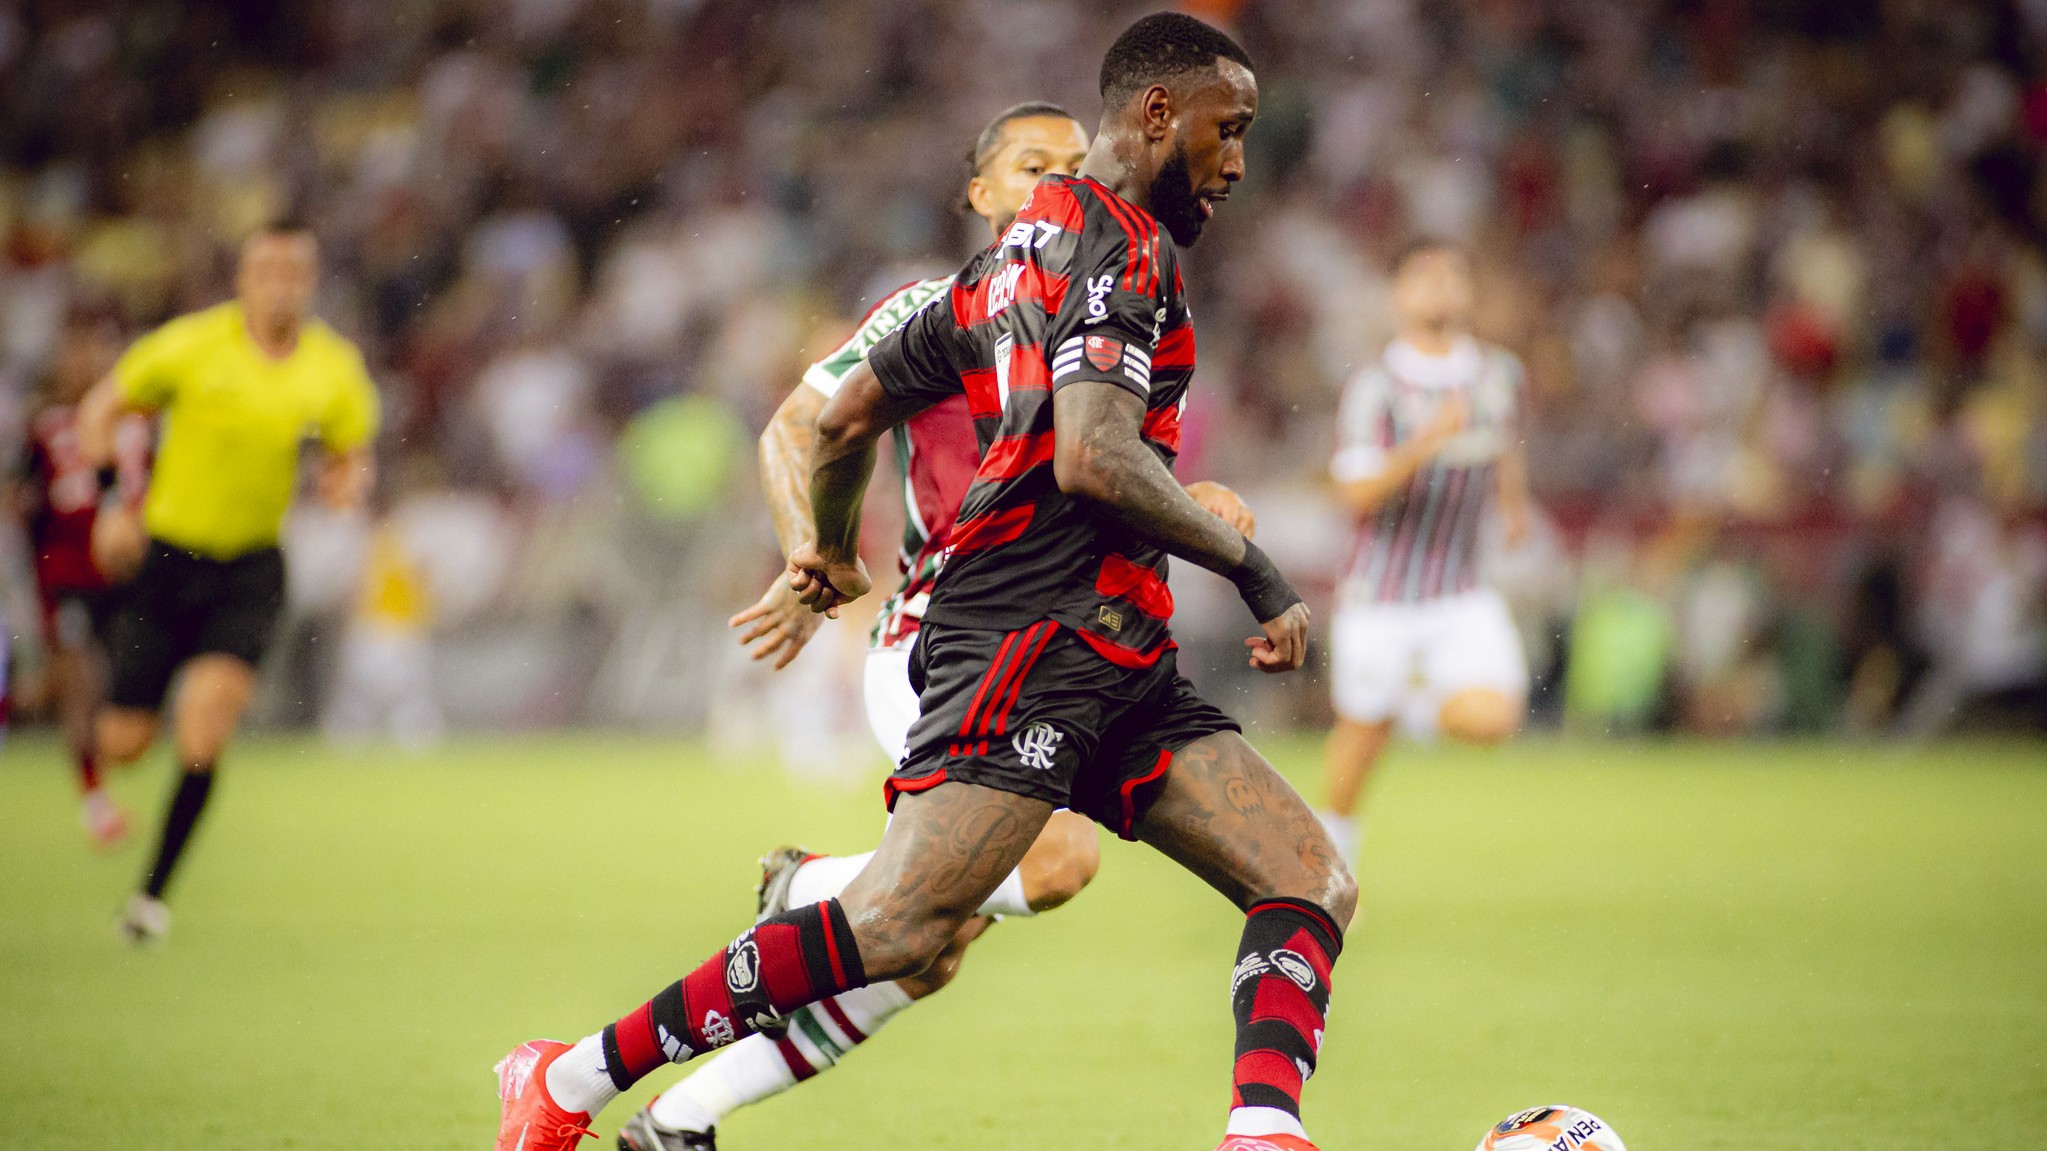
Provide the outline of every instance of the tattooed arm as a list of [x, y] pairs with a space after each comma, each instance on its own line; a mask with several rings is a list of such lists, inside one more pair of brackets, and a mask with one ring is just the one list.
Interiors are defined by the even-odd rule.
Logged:
[[1140, 434], [1147, 406], [1139, 396], [1118, 384], [1081, 379], [1058, 388], [1054, 396], [1055, 443], [1054, 474], [1060, 490], [1089, 501], [1123, 527], [1152, 544], [1233, 581], [1266, 633], [1246, 641], [1252, 649], [1251, 666], [1270, 673], [1299, 667], [1305, 655], [1308, 610], [1267, 557], [1247, 537], [1195, 503]]
[[872, 585], [858, 554], [860, 520], [865, 491], [875, 465], [877, 440], [892, 428], [929, 405], [930, 399], [898, 397], [889, 393], [865, 361], [851, 370], [817, 418], [808, 494], [813, 539], [791, 553], [788, 583], [808, 609], [837, 617], [839, 607], [861, 597]]
[[[818, 388], [800, 383], [779, 407], [758, 441], [761, 479], [774, 529], [785, 559], [812, 540], [809, 480], [816, 435], [815, 425], [828, 400]], [[739, 640], [755, 660], [774, 659], [773, 668], [784, 668], [797, 656], [818, 628], [821, 619], [799, 601], [785, 574], [778, 574], [757, 602], [728, 620], [728, 627], [746, 627]]]

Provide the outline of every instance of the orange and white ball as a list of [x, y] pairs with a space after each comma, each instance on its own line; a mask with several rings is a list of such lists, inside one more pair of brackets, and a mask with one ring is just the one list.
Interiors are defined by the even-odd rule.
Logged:
[[1581, 1109], [1562, 1105], [1532, 1108], [1510, 1116], [1488, 1131], [1475, 1151], [1625, 1151], [1624, 1145], [1617, 1135], [1604, 1121]]

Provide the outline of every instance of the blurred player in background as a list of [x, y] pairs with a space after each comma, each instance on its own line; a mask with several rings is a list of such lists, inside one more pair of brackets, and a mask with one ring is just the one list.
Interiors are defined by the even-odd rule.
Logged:
[[[1232, 579], [1262, 632], [1246, 641], [1251, 666], [1272, 674], [1297, 669], [1306, 653], [1308, 609], [1255, 543], [1192, 500], [1171, 474], [1196, 347], [1173, 243], [1191, 245], [1244, 170], [1244, 138], [1258, 109], [1249, 56], [1224, 34], [1186, 15], [1159, 13], [1133, 23], [1107, 52], [1100, 75], [1105, 111], [1079, 177], [1049, 176], [1035, 188], [1011, 228], [963, 267], [950, 291], [879, 342], [845, 378], [819, 418], [810, 489], [814, 539], [791, 556], [791, 584], [812, 610], [834, 612], [869, 589], [858, 548], [860, 507], [881, 434], [933, 404], [965, 391], [984, 455], [960, 511], [912, 656], [920, 712], [886, 793], [894, 813], [875, 855], [838, 897], [769, 916], [638, 1008], [573, 1045], [541, 1040], [521, 1044], [499, 1062], [499, 1151], [565, 1151], [586, 1134], [593, 1114], [665, 1062], [681, 1062], [787, 1023], [792, 1013], [863, 986], [924, 972], [1026, 857], [1058, 807], [1070, 807], [1156, 848], [1214, 887], [1245, 914], [1230, 990], [1236, 1039], [1227, 1133], [1219, 1151], [1313, 1151], [1300, 1124], [1300, 1093], [1318, 1058], [1333, 966], [1357, 889], [1311, 809], [1177, 670], [1165, 557], [1173, 553]], [[1075, 971], [1075, 979], [1142, 983], [1139, 959]]]
[[43, 400], [30, 417], [23, 475], [15, 494], [31, 549], [48, 657], [46, 681], [73, 756], [82, 796], [82, 823], [92, 842], [103, 849], [115, 846], [129, 834], [129, 816], [103, 789], [92, 729], [106, 690], [105, 637], [120, 591], [115, 582], [133, 576], [132, 565], [108, 573], [93, 553], [94, 528], [103, 498], [133, 510], [147, 481], [150, 428], [139, 418], [124, 419], [116, 428], [113, 465], [104, 476], [90, 463], [79, 441], [78, 403], [107, 370], [119, 349], [118, 332], [111, 320], [85, 313], [71, 317], [62, 331]]
[[1520, 642], [1501, 596], [1481, 583], [1480, 526], [1497, 498], [1508, 546], [1518, 546], [1527, 532], [1529, 498], [1520, 417], [1522, 369], [1512, 354], [1476, 340], [1468, 331], [1474, 288], [1470, 257], [1455, 245], [1427, 240], [1410, 247], [1395, 260], [1392, 297], [1399, 331], [1378, 362], [1368, 365], [1347, 387], [1339, 410], [1337, 451], [1331, 469], [1341, 501], [1358, 517], [1356, 539], [1341, 583], [1332, 632], [1332, 689], [1338, 720], [1327, 742], [1327, 808], [1322, 817], [1347, 857], [1354, 859], [1363, 830], [1357, 812], [1363, 789], [1400, 721], [1465, 742], [1495, 744], [1514, 734], [1525, 712], [1528, 677]]
[[183, 670], [172, 719], [180, 772], [152, 864], [118, 924], [125, 938], [138, 943], [160, 938], [170, 927], [164, 892], [211, 792], [215, 767], [253, 692], [256, 670], [283, 605], [285, 570], [278, 544], [282, 523], [298, 484], [301, 446], [312, 433], [325, 449], [318, 468], [319, 496], [335, 507], [359, 506], [371, 482], [370, 446], [378, 425], [379, 401], [358, 349], [308, 312], [317, 280], [317, 242], [304, 228], [279, 224], [250, 237], [240, 250], [235, 300], [177, 319], [135, 342], [80, 404], [78, 435], [88, 461], [102, 467], [110, 461], [123, 412], [160, 413], [166, 417], [140, 523], [132, 512], [110, 507], [94, 528], [102, 553], [144, 551], [110, 632], [111, 686], [97, 728], [97, 751], [107, 762], [130, 763], [151, 746], [172, 678]]
[[[714, 1126], [733, 1110], [776, 1094], [831, 1067], [896, 1014], [953, 980], [966, 947], [997, 917], [1029, 916], [1067, 903], [1092, 879], [1100, 862], [1093, 822], [1065, 810], [1054, 814], [1022, 861], [930, 967], [915, 977], [871, 985], [796, 1011], [777, 1035], [755, 1034], [729, 1047], [626, 1124], [619, 1137], [625, 1151], [707, 1151], [715, 1146]], [[903, 580], [881, 609], [866, 661], [864, 693], [871, 728], [891, 762], [901, 761], [919, 702], [910, 678], [910, 657], [959, 506], [980, 464], [981, 454], [966, 396], [959, 392], [893, 428], [894, 455], [903, 479], [905, 533], [899, 557]], [[952, 275], [907, 284], [878, 303], [850, 338], [808, 369], [760, 438], [763, 484], [785, 558], [813, 540], [809, 485], [817, 417], [844, 379], [882, 338], [953, 287]], [[966, 204], [1000, 238], [1042, 176], [1075, 174], [1090, 145], [1086, 130], [1068, 111], [1046, 103], [1026, 103], [1005, 110], [982, 131], [972, 153]], [[784, 847], [765, 859], [760, 914], [770, 916], [837, 896], [874, 854], [830, 858]], [[757, 659], [773, 659], [778, 670], [794, 659], [823, 619], [802, 604], [782, 574], [754, 606], [733, 618]], [[1228, 487], [1198, 482], [1187, 491], [1204, 506], [1247, 533], [1254, 527], [1248, 510]]]

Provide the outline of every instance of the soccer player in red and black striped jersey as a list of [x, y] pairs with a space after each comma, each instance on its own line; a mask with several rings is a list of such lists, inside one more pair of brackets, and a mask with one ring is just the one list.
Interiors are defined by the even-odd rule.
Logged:
[[1056, 809], [1064, 805], [1156, 847], [1216, 887], [1247, 915], [1231, 983], [1237, 1034], [1227, 1151], [1307, 1151], [1298, 1100], [1318, 1056], [1334, 961], [1355, 907], [1355, 884], [1308, 805], [1176, 671], [1164, 556], [1175, 554], [1232, 578], [1262, 630], [1248, 642], [1252, 666], [1274, 673], [1297, 668], [1305, 654], [1308, 611], [1274, 566], [1245, 536], [1197, 505], [1171, 476], [1180, 409], [1193, 365], [1193, 338], [1173, 246], [1191, 244], [1244, 168], [1243, 138], [1257, 111], [1257, 89], [1248, 55], [1220, 31], [1169, 12], [1140, 19], [1113, 45], [1102, 67], [1103, 119], [1080, 176], [1042, 181], [1004, 238], [962, 269], [952, 290], [871, 351], [821, 413], [811, 489], [815, 542], [792, 557], [791, 586], [816, 610], [831, 612], [869, 587], [856, 553], [860, 504], [881, 434], [964, 384], [986, 454], [962, 506], [913, 657], [922, 711], [888, 790], [894, 815], [875, 856], [839, 897], [763, 920], [692, 972], [582, 1044], [526, 1043], [500, 1063], [501, 1151], [572, 1147], [596, 1109], [665, 1061], [685, 1061], [847, 989], [923, 971], [1020, 861]]
[[48, 394], [29, 420], [27, 453], [16, 497], [30, 543], [49, 658], [48, 673], [60, 720], [73, 753], [82, 797], [81, 821], [92, 843], [105, 850], [120, 844], [129, 832], [129, 815], [103, 788], [92, 726], [106, 695], [106, 634], [120, 590], [102, 569], [92, 543], [102, 501], [111, 498], [137, 509], [148, 476], [151, 429], [138, 416], [125, 420], [115, 429], [115, 465], [102, 472], [87, 460], [78, 431], [78, 402], [112, 364], [119, 350], [118, 331], [107, 319], [83, 313], [66, 322], [53, 360]]
[[[713, 1151], [716, 1126], [732, 1112], [803, 1083], [832, 1068], [912, 1003], [943, 989], [957, 974], [965, 951], [994, 918], [1028, 917], [1065, 904], [1091, 881], [1099, 865], [1099, 846], [1092, 820], [1069, 811], [1055, 813], [1023, 860], [931, 966], [914, 978], [873, 984], [795, 1011], [780, 1034], [751, 1036], [718, 1052], [620, 1128], [621, 1151]], [[966, 395], [961, 390], [892, 429], [893, 448], [903, 481], [904, 534], [899, 559], [903, 580], [881, 609], [866, 658], [864, 696], [871, 729], [892, 762], [901, 760], [920, 707], [909, 669], [922, 618], [941, 569], [954, 519], [981, 463], [981, 449]], [[883, 297], [848, 339], [808, 368], [759, 440], [763, 486], [785, 557], [811, 540], [810, 479], [816, 418], [846, 378], [883, 338], [955, 284], [951, 274], [909, 284]], [[1089, 147], [1088, 133], [1068, 111], [1034, 101], [1006, 109], [985, 127], [971, 152], [967, 204], [1000, 239], [1042, 176], [1075, 174]], [[874, 854], [833, 857], [782, 847], [765, 858], [760, 911], [770, 915], [837, 896]], [[779, 575], [759, 601], [732, 619], [756, 657], [785, 667], [805, 645], [823, 618], [801, 603], [785, 576]], [[1249, 533], [1256, 522], [1237, 494], [1217, 483], [1187, 484], [1195, 501]]]

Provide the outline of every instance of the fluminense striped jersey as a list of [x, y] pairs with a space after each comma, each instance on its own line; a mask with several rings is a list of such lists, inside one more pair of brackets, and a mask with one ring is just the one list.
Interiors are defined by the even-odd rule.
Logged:
[[1150, 666], [1167, 649], [1172, 608], [1165, 554], [1060, 491], [1053, 476], [1055, 390], [1082, 381], [1107, 382], [1145, 399], [1142, 437], [1170, 468], [1179, 449], [1181, 412], [1195, 360], [1194, 337], [1174, 250], [1154, 218], [1093, 180], [1055, 176], [1040, 182], [1006, 235], [959, 271], [951, 291], [878, 343], [868, 360], [885, 390], [899, 398], [929, 403], [964, 390], [983, 456], [958, 515], [925, 619], [952, 625], [1012, 631], [1047, 618], [1070, 627], [1104, 657], [1125, 667]]
[[1498, 460], [1520, 434], [1522, 368], [1511, 354], [1467, 338], [1459, 339], [1447, 356], [1429, 356], [1398, 340], [1348, 384], [1338, 412], [1338, 447], [1330, 471], [1341, 482], [1369, 477], [1384, 468], [1387, 453], [1428, 425], [1453, 395], [1464, 397], [1469, 413], [1463, 430], [1399, 492], [1359, 521], [1341, 589], [1347, 598], [1380, 603], [1419, 602], [1478, 588], [1480, 527], [1496, 492]]
[[[892, 439], [903, 486], [905, 528], [898, 559], [904, 579], [882, 608], [869, 641], [877, 648], [907, 647], [914, 640], [933, 587], [957, 510], [980, 462], [980, 451], [965, 395], [957, 393], [894, 428]], [[828, 397], [835, 395], [845, 377], [887, 333], [899, 327], [926, 304], [943, 296], [953, 285], [952, 276], [916, 281], [889, 294], [870, 311], [852, 336], [805, 372], [803, 382]]]

